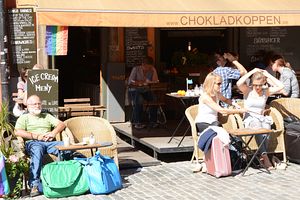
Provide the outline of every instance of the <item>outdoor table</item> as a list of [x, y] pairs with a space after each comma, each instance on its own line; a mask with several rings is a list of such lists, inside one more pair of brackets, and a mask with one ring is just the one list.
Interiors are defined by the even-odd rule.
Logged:
[[[197, 101], [199, 97], [199, 95], [187, 96], [179, 95], [176, 93], [167, 93], [166, 95], [177, 99], [180, 100], [181, 104], [184, 106], [184, 110], [190, 106], [198, 103]], [[181, 127], [184, 120], [188, 120], [187, 119], [184, 113], [179, 123], [173, 132], [171, 137], [168, 143], [170, 143], [175, 136], [175, 135], [180, 127]], [[182, 142], [190, 128], [190, 124], [186, 129], [178, 145], [178, 147], [180, 146]]]
[[112, 143], [110, 142], [100, 142], [102, 143], [88, 144], [81, 144], [83, 143], [72, 144], [68, 146], [56, 146], [54, 147], [58, 149], [58, 160], [62, 160], [62, 152], [65, 151], [73, 151], [85, 149], [90, 149], [91, 151], [91, 156], [93, 156], [93, 150], [94, 148], [96, 152], [97, 151], [99, 147], [100, 148], [111, 146], [112, 146]]
[[[252, 151], [252, 150], [249, 145], [251, 141], [255, 135], [267, 134], [268, 135], [275, 132], [274, 131], [274, 130], [262, 128], [256, 129], [244, 128], [240, 128], [242, 129], [234, 129], [228, 130], [228, 133], [231, 135], [236, 136], [240, 138], [243, 144], [243, 150], [247, 150]], [[257, 159], [261, 167], [262, 165], [266, 171], [270, 174], [270, 173], [269, 169], [262, 164], [258, 156], [257, 156], [262, 146], [266, 141], [267, 137], [264, 137], [264, 138], [251, 158], [243, 172], [242, 175], [244, 175], [246, 171], [247, 171], [249, 167], [253, 162], [255, 158]], [[248, 142], [247, 142], [242, 138], [245, 136], [250, 136], [250, 138]]]
[[89, 112], [92, 112], [92, 114], [94, 117], [99, 110], [100, 114], [101, 112], [100, 117], [103, 117], [104, 113], [106, 110], [105, 106], [101, 105], [81, 105], [79, 106], [70, 106], [58, 107], [58, 112], [64, 116], [64, 117], [69, 118], [73, 116], [76, 116], [87, 115], [83, 113]]

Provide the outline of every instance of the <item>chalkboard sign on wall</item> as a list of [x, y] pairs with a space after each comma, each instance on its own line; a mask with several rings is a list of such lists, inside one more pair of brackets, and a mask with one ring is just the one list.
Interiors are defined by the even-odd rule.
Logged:
[[10, 58], [12, 68], [11, 70], [12, 74], [17, 73], [17, 69], [19, 70], [24, 67], [31, 68], [37, 63], [36, 46], [35, 37], [36, 37], [35, 33], [34, 14], [32, 8], [23, 8], [21, 9], [11, 9], [8, 11], [9, 27], [10, 32], [9, 36], [10, 42], [10, 54], [11, 60]]
[[148, 44], [147, 35], [147, 29], [145, 28], [125, 28], [125, 58], [126, 66], [127, 68], [131, 68], [135, 66], [140, 65], [143, 57], [147, 56], [147, 48]]
[[264, 27], [262, 28], [241, 28], [240, 35], [240, 59], [243, 65], [248, 66], [257, 67], [257, 65], [265, 64], [267, 63], [263, 63], [264, 55], [271, 51], [275, 53], [283, 55], [286, 60], [291, 63], [293, 69], [299, 71], [300, 69], [300, 50], [298, 42], [297, 43], [300, 33], [300, 27], [272, 27], [268, 28]]

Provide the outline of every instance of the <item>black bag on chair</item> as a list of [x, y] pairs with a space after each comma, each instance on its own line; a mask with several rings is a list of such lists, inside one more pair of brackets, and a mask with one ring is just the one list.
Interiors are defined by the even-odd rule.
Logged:
[[300, 164], [300, 121], [298, 118], [294, 117], [287, 117], [284, 119], [285, 127], [285, 140], [286, 152], [288, 159], [292, 162]]
[[240, 170], [245, 168], [247, 164], [247, 160], [242, 151], [242, 142], [240, 138], [236, 137], [231, 137], [231, 140], [229, 148], [230, 155], [232, 168], [232, 171]]

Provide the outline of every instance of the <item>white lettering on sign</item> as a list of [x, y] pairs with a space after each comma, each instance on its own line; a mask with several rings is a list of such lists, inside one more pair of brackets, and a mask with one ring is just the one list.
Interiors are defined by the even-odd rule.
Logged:
[[58, 76], [52, 74], [46, 73], [41, 73], [40, 76], [41, 80], [47, 80], [55, 82], [58, 82]]
[[52, 86], [48, 84], [44, 85], [35, 85], [35, 90], [39, 92], [46, 92], [50, 93]]
[[36, 74], [33, 76], [29, 77], [29, 82], [30, 80], [31, 84], [34, 84], [40, 81], [41, 80], [45, 81], [44, 80], [52, 81], [58, 83], [58, 76], [53, 74], [47, 73], [42, 73], [40, 74]]
[[29, 79], [31, 83], [32, 84], [33, 84], [39, 81], [40, 79], [39, 78], [39, 74], [35, 74], [34, 76], [29, 77]]

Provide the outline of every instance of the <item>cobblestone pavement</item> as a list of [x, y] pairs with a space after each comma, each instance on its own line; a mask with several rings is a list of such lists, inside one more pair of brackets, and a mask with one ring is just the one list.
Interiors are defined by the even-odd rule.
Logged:
[[[139, 169], [122, 170], [121, 173], [124, 180], [124, 188], [110, 195], [93, 195], [89, 194], [76, 197], [63, 198], [66, 199], [80, 199], [91, 200], [95, 199], [104, 200], [134, 200], [151, 199], [155, 200], [159, 199], [166, 200], [179, 199], [188, 200], [199, 199], [203, 200], [207, 199], [212, 200], [216, 199], [253, 200], [257, 200], [261, 199], [266, 200], [281, 200], [300, 199], [300, 165], [290, 163], [286, 170], [273, 170], [268, 174], [259, 170], [250, 168], [243, 177], [241, 175], [219, 178], [214, 177], [204, 173], [191, 173], [192, 166], [190, 162], [186, 161], [182, 162], [164, 163], [157, 166], [147, 167]], [[42, 195], [31, 199], [40, 200], [48, 199]]]

